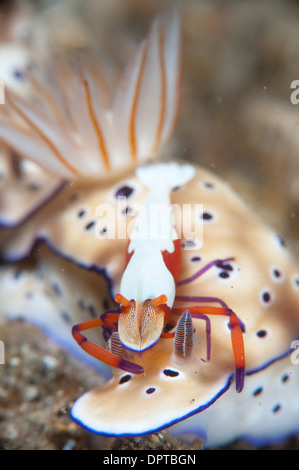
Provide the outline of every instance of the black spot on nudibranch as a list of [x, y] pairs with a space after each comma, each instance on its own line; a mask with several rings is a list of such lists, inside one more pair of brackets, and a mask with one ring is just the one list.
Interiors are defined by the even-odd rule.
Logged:
[[284, 248], [286, 246], [285, 241], [280, 235], [276, 234], [275, 236], [277, 241], [279, 245], [279, 246]]
[[127, 383], [131, 378], [132, 376], [129, 374], [125, 374], [127, 375], [122, 376], [119, 382], [119, 384]]
[[263, 392], [263, 388], [262, 387], [258, 387], [258, 388], [254, 390], [253, 395], [253, 396], [257, 396], [261, 394]]
[[296, 289], [299, 289], [299, 277], [295, 277], [294, 280], [294, 285]]
[[200, 186], [205, 189], [211, 190], [215, 189], [215, 184], [209, 181], [202, 181], [201, 183], [200, 181]]
[[130, 206], [129, 205], [127, 206], [121, 211], [122, 215], [127, 216], [134, 215], [134, 209]]
[[92, 304], [88, 306], [88, 310], [92, 317], [92, 318], [96, 318], [98, 316], [95, 308]]
[[19, 81], [25, 81], [27, 78], [25, 72], [21, 70], [17, 69], [15, 69], [12, 74], [14, 78], [18, 80]]
[[290, 378], [290, 376], [287, 372], [286, 374], [283, 374], [281, 378], [281, 382], [284, 383], [288, 382]]
[[274, 414], [275, 413], [276, 413], [281, 410], [281, 405], [280, 404], [276, 404], [273, 408], [272, 410]]
[[85, 305], [83, 299], [81, 298], [77, 300], [77, 304], [80, 309], [83, 310], [85, 309]]
[[228, 271], [232, 271], [233, 270], [233, 266], [230, 264], [229, 263], [223, 264], [220, 262], [218, 263], [216, 263], [216, 265], [217, 267]]
[[53, 290], [57, 296], [61, 296], [62, 295], [62, 291], [60, 285], [56, 282], [55, 282], [51, 284], [51, 286]]
[[261, 300], [263, 305], [265, 306], [269, 305], [272, 301], [272, 296], [269, 290], [264, 290], [261, 294]]
[[169, 377], [177, 377], [179, 374], [179, 372], [174, 370], [168, 369], [164, 369], [163, 373], [165, 373], [163, 374]]
[[157, 390], [155, 388], [151, 387], [152, 388], [148, 388], [146, 391], [147, 394], [151, 394], [155, 392]]
[[284, 275], [281, 269], [275, 266], [276, 267], [271, 268], [270, 273], [271, 276], [274, 281], [274, 282], [279, 283], [283, 281], [284, 279]]
[[211, 212], [204, 211], [200, 216], [203, 221], [206, 222], [211, 222], [214, 218], [213, 214], [209, 213]]
[[89, 230], [95, 226], [96, 222], [94, 221], [90, 221], [90, 222], [86, 224], [85, 229], [85, 230]]
[[220, 262], [216, 264], [217, 268], [220, 268], [221, 270], [221, 271], [218, 275], [219, 278], [224, 279], [228, 279], [232, 273], [232, 272], [234, 269], [232, 265], [228, 263], [224, 264], [223, 264]]
[[14, 279], [18, 280], [22, 278], [21, 277], [24, 275], [24, 271], [21, 269], [17, 269], [14, 274]]
[[66, 323], [71, 324], [72, 322], [72, 318], [70, 314], [65, 310], [63, 310], [60, 312], [62, 317]]
[[190, 258], [190, 261], [193, 262], [197, 262], [201, 261], [201, 257], [199, 256], [194, 256]]
[[83, 218], [86, 214], [86, 210], [84, 209], [80, 209], [77, 215], [79, 218]]
[[262, 330], [257, 331], [256, 335], [260, 338], [264, 338], [267, 334], [267, 331], [264, 329], [260, 329]]
[[182, 241], [182, 246], [183, 250], [185, 248], [188, 248], [186, 249], [196, 246], [196, 244], [194, 240], [186, 240]]
[[75, 193], [71, 195], [69, 199], [69, 202], [72, 203], [78, 200], [79, 198], [79, 194], [77, 193]]
[[221, 273], [220, 271], [219, 277], [220, 277], [224, 279], [229, 278], [230, 276], [230, 274], [226, 271], [222, 271]]
[[276, 278], [280, 278], [281, 274], [281, 272], [277, 269], [273, 269], [273, 276]]
[[125, 197], [126, 198], [130, 197], [133, 194], [134, 190], [135, 189], [127, 185], [125, 185], [118, 189], [115, 194], [115, 198], [117, 199], [121, 197]]

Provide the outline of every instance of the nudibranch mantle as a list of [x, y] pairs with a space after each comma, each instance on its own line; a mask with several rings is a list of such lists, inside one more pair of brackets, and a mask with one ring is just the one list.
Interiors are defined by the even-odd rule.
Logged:
[[[289, 413], [284, 394], [290, 393], [292, 406], [296, 410], [296, 388], [298, 384], [298, 367], [291, 364], [290, 345], [299, 335], [298, 302], [299, 298], [298, 279], [298, 269], [278, 235], [268, 228], [243, 204], [235, 193], [222, 181], [201, 168], [196, 168], [195, 178], [171, 194], [172, 202], [203, 204], [203, 212], [196, 214], [196, 221], [205, 220], [203, 244], [199, 247], [199, 239], [191, 240], [194, 249], [184, 249], [181, 279], [188, 279], [211, 260], [232, 257], [233, 261], [226, 266], [219, 265], [191, 282], [177, 286], [175, 305], [181, 305], [180, 296], [204, 295], [210, 298], [216, 295], [234, 310], [245, 325], [244, 337], [246, 361], [245, 389], [238, 395], [234, 388], [234, 369], [227, 318], [211, 318], [212, 353], [210, 362], [205, 360], [205, 330], [201, 320], [193, 319], [195, 331], [194, 357], [180, 363], [174, 363], [172, 340], [161, 338], [157, 344], [143, 353], [139, 363], [145, 368], [145, 375], [133, 376], [115, 371], [113, 379], [101, 388], [87, 393], [77, 401], [72, 410], [72, 417], [85, 427], [101, 434], [118, 436], [143, 434], [170, 426], [181, 420], [171, 431], [204, 436], [207, 440], [207, 445], [218, 445], [243, 436], [257, 442], [265, 442], [298, 430], [299, 421], [292, 417], [290, 428], [286, 423]], [[215, 432], [227, 413], [230, 409], [231, 435], [224, 430]], [[259, 388], [268, 396], [270, 403], [260, 412], [258, 393]], [[239, 407], [248, 418], [234, 425]], [[258, 431], [252, 423], [252, 416], [261, 417]], [[216, 404], [221, 416], [213, 411]], [[178, 372], [167, 376], [166, 370]], [[272, 379], [274, 388], [269, 389]], [[183, 244], [188, 245], [188, 240], [183, 240]], [[210, 213], [211, 218], [202, 216]]]
[[[194, 220], [194, 233], [203, 226], [202, 244], [196, 237], [192, 240], [183, 239], [182, 262], [181, 280], [189, 279], [212, 260], [234, 258], [226, 265], [216, 265], [193, 281], [177, 286], [175, 306], [181, 306], [180, 296], [217, 296], [234, 310], [245, 325], [244, 337], [246, 360], [245, 388], [239, 395], [234, 388], [234, 365], [227, 318], [211, 318], [211, 360], [206, 362], [206, 338], [204, 321], [194, 319], [195, 337], [193, 350], [197, 359], [173, 364], [173, 340], [161, 338], [157, 344], [143, 353], [139, 363], [145, 368], [147, 374], [120, 380], [127, 374], [116, 370], [112, 379], [102, 388], [89, 392], [77, 401], [72, 412], [72, 417], [84, 427], [106, 435], [136, 435], [169, 426], [179, 420], [183, 421], [175, 426], [183, 433], [195, 433], [206, 436], [208, 445], [219, 445], [241, 436], [262, 442], [278, 439], [298, 430], [296, 417], [298, 366], [292, 364], [289, 352], [292, 342], [299, 337], [298, 303], [299, 299], [299, 269], [280, 237], [261, 222], [225, 183], [205, 169], [196, 166], [194, 177], [186, 184], [172, 191], [170, 200], [181, 207], [185, 204], [199, 204]], [[66, 185], [54, 200], [50, 201], [42, 214], [35, 213], [27, 224], [27, 228], [8, 244], [6, 255], [14, 264], [3, 272], [5, 282], [1, 282], [3, 313], [13, 318], [20, 317], [40, 325], [46, 324], [48, 333], [67, 346], [76, 354], [84, 356], [71, 338], [70, 325], [92, 317], [92, 311], [82, 308], [73, 292], [82, 292], [82, 297], [92, 304], [99, 316], [103, 310], [98, 284], [100, 270], [104, 267], [111, 297], [119, 292], [122, 272], [124, 268], [127, 239], [109, 240], [109, 229], [99, 238], [95, 230], [85, 230], [100, 201], [117, 204], [117, 195], [121, 192], [131, 193], [126, 200], [126, 208], [145, 201], [147, 190], [133, 173], [125, 179], [102, 188], [73, 185]], [[33, 297], [28, 299], [28, 291], [34, 291], [41, 282], [32, 270], [27, 271], [27, 284], [20, 290], [20, 280], [13, 274], [19, 265], [26, 275], [26, 265], [22, 264], [31, 250], [43, 268], [43, 293], [55, 300], [56, 309], [44, 311], [44, 319], [40, 314], [40, 303]], [[230, 408], [231, 435], [227, 433], [227, 425], [222, 433], [219, 426]], [[147, 410], [147, 425], [142, 428], [135, 420], [143, 408]], [[257, 425], [249, 425], [250, 419], [236, 420], [239, 408], [250, 417], [256, 416]], [[258, 389], [263, 389], [265, 408], [261, 409]], [[107, 420], [94, 423], [95, 410], [101, 416], [107, 416]], [[181, 403], [182, 408], [172, 406], [171, 395], [175, 384], [175, 404]], [[70, 317], [69, 321], [61, 313], [60, 305], [64, 305]], [[105, 415], [108, 404], [120, 412]], [[165, 375], [164, 369], [180, 372], [174, 377]], [[20, 308], [26, 297], [30, 305], [21, 313]], [[161, 415], [156, 412], [160, 402], [166, 404]], [[99, 331], [98, 343], [105, 347], [105, 340]], [[98, 366], [107, 377], [107, 367], [100, 362]], [[125, 219], [122, 209], [118, 214], [118, 222]], [[126, 209], [126, 223], [133, 222]], [[71, 222], [73, 230], [64, 230]], [[295, 412], [289, 421], [289, 409]], [[54, 279], [58, 285], [53, 293]], [[96, 363], [86, 355], [85, 360]], [[64, 295], [56, 295], [59, 289]], [[266, 406], [268, 398], [272, 406]]]

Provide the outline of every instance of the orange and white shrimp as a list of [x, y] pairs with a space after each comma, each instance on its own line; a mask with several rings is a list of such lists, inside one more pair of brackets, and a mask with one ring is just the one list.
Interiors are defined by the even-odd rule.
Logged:
[[[178, 300], [189, 302], [217, 302], [221, 306], [192, 306], [188, 308], [174, 308], [173, 304], [176, 296], [176, 285], [191, 281], [216, 264], [227, 262], [229, 260], [215, 260], [191, 278], [178, 283], [182, 245], [176, 229], [171, 206], [170, 194], [173, 189], [188, 182], [194, 176], [194, 168], [190, 165], [183, 165], [173, 162], [163, 164], [153, 164], [147, 167], [139, 167], [136, 172], [141, 182], [149, 188], [147, 199], [137, 218], [135, 226], [130, 235], [128, 250], [128, 262], [123, 274], [120, 286], [120, 292], [114, 297], [121, 307], [119, 312], [108, 312], [100, 317], [74, 326], [72, 332], [74, 338], [85, 351], [102, 361], [112, 366], [133, 373], [143, 373], [142, 367], [90, 341], [81, 332], [99, 325], [108, 327], [111, 333], [118, 331], [119, 339], [125, 350], [139, 353], [153, 346], [161, 336], [173, 338], [173, 334], [163, 331], [167, 324], [176, 325], [177, 319], [183, 316], [183, 322], [190, 322], [189, 315], [206, 320], [207, 329], [207, 359], [210, 359], [210, 324], [207, 315], [228, 315], [236, 370], [236, 386], [238, 393], [244, 388], [245, 356], [242, 332], [243, 324], [231, 310], [219, 298], [195, 297], [183, 297]], [[188, 336], [183, 336], [176, 349], [185, 348], [189, 340]]]

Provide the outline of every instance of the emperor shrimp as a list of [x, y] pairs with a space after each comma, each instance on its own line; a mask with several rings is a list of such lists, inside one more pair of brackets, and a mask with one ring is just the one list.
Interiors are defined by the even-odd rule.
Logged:
[[[176, 319], [181, 317], [180, 326], [190, 321], [189, 316], [204, 319], [206, 323], [207, 343], [207, 360], [210, 360], [210, 323], [207, 315], [228, 315], [236, 370], [236, 390], [241, 393], [244, 385], [245, 356], [242, 332], [244, 326], [237, 316], [221, 299], [201, 296], [193, 297], [180, 297], [179, 301], [217, 303], [219, 306], [196, 306], [173, 308], [176, 287], [180, 274], [181, 244], [170, 205], [170, 194], [171, 190], [188, 182], [194, 175], [194, 167], [172, 163], [159, 164], [137, 168], [137, 175], [149, 191], [146, 201], [138, 216], [133, 230], [129, 237], [128, 254], [128, 262], [121, 279], [120, 292], [114, 297], [121, 307], [120, 312], [106, 313], [100, 317], [74, 326], [72, 332], [73, 336], [79, 345], [88, 353], [114, 367], [136, 374], [143, 373], [144, 369], [139, 365], [129, 362], [124, 357], [124, 352], [120, 356], [90, 341], [81, 332], [100, 325], [110, 328], [110, 333], [118, 331], [120, 341], [125, 350], [140, 354], [158, 341], [161, 336], [173, 338], [174, 334], [167, 333], [163, 330], [168, 324], [175, 325]], [[214, 265], [227, 263], [230, 259], [213, 261], [189, 279], [179, 281], [180, 286], [201, 275]], [[191, 326], [190, 333], [177, 338], [176, 351], [185, 349], [193, 334]]]

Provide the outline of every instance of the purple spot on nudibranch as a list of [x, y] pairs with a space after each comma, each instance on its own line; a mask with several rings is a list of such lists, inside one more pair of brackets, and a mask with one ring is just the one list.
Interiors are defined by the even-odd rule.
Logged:
[[190, 258], [190, 261], [193, 262], [197, 262], [201, 261], [201, 257], [199, 256], [194, 256]]
[[155, 388], [151, 387], [152, 388], [148, 388], [146, 391], [147, 394], [151, 394], [155, 392], [157, 390]]
[[128, 198], [129, 197], [133, 194], [134, 190], [135, 189], [131, 187], [126, 185], [127, 186], [123, 186], [117, 190], [115, 194], [115, 198], [118, 199], [120, 197], [124, 197]]

